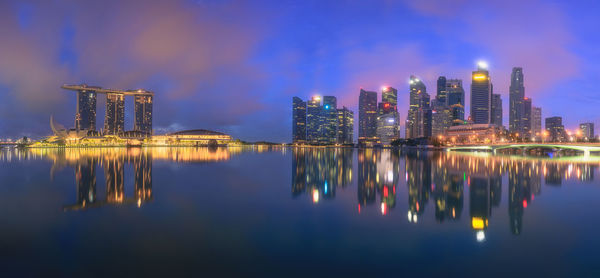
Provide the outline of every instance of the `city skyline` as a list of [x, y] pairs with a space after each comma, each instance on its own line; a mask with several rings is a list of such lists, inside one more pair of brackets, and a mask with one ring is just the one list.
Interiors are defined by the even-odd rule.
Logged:
[[[49, 134], [48, 119], [51, 114], [61, 123], [70, 123], [76, 102], [57, 88], [63, 83], [84, 83], [123, 88], [147, 88], [158, 93], [153, 125], [158, 132], [200, 128], [222, 131], [244, 140], [288, 142], [291, 131], [289, 101], [292, 96], [333, 95], [358, 115], [356, 92], [360, 87], [377, 92], [384, 85], [398, 89], [398, 105], [402, 132], [406, 118], [408, 77], [415, 73], [429, 88], [433, 97], [438, 76], [460, 79], [467, 94], [471, 91], [469, 79], [475, 60], [488, 60], [495, 92], [503, 97], [503, 125], [508, 127], [510, 72], [513, 66], [522, 67], [525, 75], [526, 96], [532, 98], [536, 107], [542, 107], [543, 118], [562, 115], [565, 128], [573, 130], [585, 122], [599, 123], [594, 107], [599, 102], [596, 91], [599, 55], [593, 50], [597, 39], [585, 30], [597, 30], [593, 12], [599, 4], [583, 1], [564, 3], [537, 1], [519, 2], [519, 9], [510, 9], [511, 0], [475, 5], [469, 1], [449, 4], [442, 1], [428, 1], [372, 4], [356, 3], [347, 4], [334, 15], [327, 12], [336, 5], [315, 2], [274, 4], [276, 12], [264, 3], [218, 2], [198, 2], [146, 3], [144, 11], [137, 11], [137, 1], [118, 2], [109, 1], [102, 5], [70, 2], [27, 4], [16, 1], [3, 1], [0, 5], [2, 17], [1, 31], [10, 39], [0, 47], [0, 93], [4, 96], [1, 106], [0, 137], [34, 136], [38, 138]], [[131, 130], [134, 116], [130, 107], [125, 107], [125, 130]], [[104, 15], [113, 10], [110, 22], [143, 22], [126, 27], [106, 22]], [[358, 14], [370, 15], [372, 21], [347, 24]], [[296, 25], [292, 19], [304, 16], [310, 24]], [[159, 14], [164, 14], [169, 20], [146, 22]], [[494, 8], [495, 18], [481, 16], [490, 8]], [[121, 42], [111, 47], [103, 47], [101, 41]], [[98, 109], [98, 125], [105, 116], [104, 109]], [[105, 107], [105, 100], [98, 100], [97, 106]], [[534, 18], [526, 16], [534, 12], [542, 16]], [[236, 18], [232, 26], [226, 18]], [[471, 110], [467, 101], [466, 114]]]

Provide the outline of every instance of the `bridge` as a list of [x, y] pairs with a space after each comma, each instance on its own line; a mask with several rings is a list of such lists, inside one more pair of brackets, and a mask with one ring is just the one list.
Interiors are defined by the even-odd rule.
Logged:
[[537, 148], [542, 149], [550, 149], [554, 151], [566, 150], [570, 150], [583, 152], [584, 157], [589, 157], [591, 152], [600, 152], [600, 145], [596, 144], [563, 144], [541, 143], [524, 143], [520, 144], [515, 144], [489, 145], [473, 145], [459, 146], [449, 147], [445, 149], [448, 151], [489, 151], [495, 154], [497, 150], [510, 149], [519, 149], [525, 152], [528, 150]]

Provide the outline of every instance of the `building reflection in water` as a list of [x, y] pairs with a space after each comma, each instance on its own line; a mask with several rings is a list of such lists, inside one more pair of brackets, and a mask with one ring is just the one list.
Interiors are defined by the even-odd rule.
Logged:
[[[498, 209], [505, 201], [508, 205], [509, 227], [511, 234], [518, 235], [522, 233], [525, 211], [542, 191], [542, 181], [551, 186], [556, 185], [567, 179], [574, 179], [585, 182], [592, 181], [599, 161], [583, 161], [573, 158], [558, 160], [527, 157], [494, 156], [490, 154], [472, 153], [459, 153], [365, 149], [357, 149], [357, 188], [358, 212], [371, 206], [381, 210], [381, 214], [385, 215], [392, 212], [396, 206], [398, 187], [402, 182], [406, 182], [408, 205], [408, 222], [418, 223], [422, 218], [427, 207], [433, 205], [435, 222], [454, 221], [460, 220], [465, 205], [465, 194], [468, 192], [469, 224], [477, 241], [485, 241], [490, 223], [498, 213], [503, 213]], [[313, 202], [334, 197], [336, 187], [340, 186], [344, 187], [352, 181], [352, 149], [294, 148], [292, 164], [292, 196], [298, 196], [309, 193]], [[508, 180], [508, 196], [503, 199], [503, 176]], [[402, 180], [400, 166], [403, 161], [404, 169]]]
[[294, 148], [292, 152], [292, 196], [298, 196], [304, 194], [310, 194], [313, 202], [317, 203], [322, 199], [334, 199], [338, 187], [347, 187], [352, 181], [352, 161], [354, 149], [350, 148], [338, 148], [334, 149], [316, 148]]
[[[231, 156], [243, 152], [245, 148], [80, 148], [47, 148], [38, 148], [26, 150], [16, 150], [2, 154], [1, 158], [16, 159], [48, 159], [53, 161], [51, 176], [58, 170], [67, 167], [73, 167], [75, 171], [75, 179], [77, 196], [75, 204], [63, 206], [65, 211], [79, 210], [107, 205], [124, 204], [134, 204], [139, 207], [146, 202], [153, 200], [152, 166], [154, 160], [163, 160], [181, 163], [203, 163], [229, 160]], [[97, 183], [98, 168], [104, 174], [105, 186], [105, 200], [98, 200]], [[133, 196], [126, 196], [125, 180], [133, 175]], [[127, 173], [126, 165], [131, 165], [134, 173]]]

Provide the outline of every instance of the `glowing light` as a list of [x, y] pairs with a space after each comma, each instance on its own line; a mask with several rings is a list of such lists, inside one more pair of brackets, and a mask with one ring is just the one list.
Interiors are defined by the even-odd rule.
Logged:
[[477, 231], [476, 234], [476, 238], [477, 242], [481, 242], [485, 241], [486, 237], [485, 236], [485, 232], [481, 230], [482, 231]]
[[329, 105], [325, 105], [325, 109], [329, 110], [328, 109], [331, 107]]
[[387, 175], [387, 181], [393, 181], [393, 172], [392, 170], [388, 170]]
[[394, 119], [388, 119], [388, 123], [394, 123]]
[[488, 63], [485, 61], [478, 61], [477, 64], [478, 68], [485, 69], [489, 68], [488, 67]]
[[319, 199], [319, 191], [317, 189], [313, 189], [312, 198], [313, 196], [313, 203], [318, 203]]
[[481, 230], [482, 229], [485, 227], [485, 223], [483, 219], [478, 217], [473, 217], [472, 220], [472, 228], [475, 229]]
[[411, 211], [408, 211], [408, 216], [407, 214], [408, 218], [408, 221], [411, 222], [412, 222], [412, 215]]
[[385, 204], [386, 203], [381, 203], [381, 211], [382, 215], [386, 215], [387, 213], [387, 208]]
[[528, 205], [527, 200], [523, 200], [523, 208], [527, 208]]
[[474, 76], [473, 74], [473, 79], [476, 80], [483, 80], [487, 78], [488, 77], [484, 74], [475, 74]]

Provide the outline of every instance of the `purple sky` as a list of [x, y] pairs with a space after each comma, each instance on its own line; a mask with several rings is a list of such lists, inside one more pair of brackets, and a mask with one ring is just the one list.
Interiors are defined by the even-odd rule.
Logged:
[[[470, 97], [470, 74], [479, 59], [488, 61], [495, 92], [503, 95], [504, 125], [508, 123], [508, 91], [511, 68], [518, 65], [524, 68], [526, 93], [543, 111], [543, 117], [563, 116], [566, 127], [573, 130], [580, 122], [599, 122], [600, 35], [599, 3], [595, 1], [464, 1], [427, 0], [411, 1], [234, 1], [225, 0], [177, 1], [18, 1], [3, 0], [0, 6], [0, 138], [28, 135], [36, 137], [50, 134], [49, 119], [51, 114], [64, 125], [72, 127], [75, 110], [75, 94], [59, 88], [64, 83], [84, 83], [106, 87], [129, 89], [144, 88], [155, 92], [154, 127], [158, 133], [170, 130], [202, 128], [222, 131], [244, 140], [265, 140], [282, 142], [291, 140], [291, 97], [298, 96], [305, 99], [315, 94], [338, 96], [338, 105], [344, 105], [357, 112], [359, 87], [379, 91], [384, 84], [398, 88], [401, 114], [405, 119], [408, 100], [408, 78], [412, 73], [424, 80], [430, 94], [435, 96], [435, 81], [439, 75], [463, 79], [468, 101]], [[132, 127], [133, 99], [126, 99], [126, 130]], [[98, 100], [98, 126], [102, 126], [104, 113], [104, 97]]]

